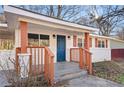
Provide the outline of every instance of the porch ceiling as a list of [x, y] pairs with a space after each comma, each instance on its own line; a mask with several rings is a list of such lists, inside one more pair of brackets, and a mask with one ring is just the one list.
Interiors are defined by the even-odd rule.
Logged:
[[[64, 32], [68, 33], [71, 33], [72, 30], [70, 30], [62, 28], [56, 28], [45, 25], [34, 24], [32, 23], [28, 23], [28, 32], [32, 32], [36, 31], [40, 32], [41, 31], [47, 31], [51, 32], [49, 31], [54, 32], [60, 32], [63, 33], [61, 32], [66, 33]], [[73, 31], [73, 33], [80, 33], [81, 35], [82, 32]]]

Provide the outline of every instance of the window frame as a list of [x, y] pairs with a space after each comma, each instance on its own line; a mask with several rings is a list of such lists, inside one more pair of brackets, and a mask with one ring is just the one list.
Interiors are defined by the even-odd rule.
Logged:
[[[37, 42], [39, 43], [36, 45], [30, 45], [28, 41], [28, 46], [45, 46], [49, 47], [50, 45], [50, 35], [42, 34], [30, 33], [28, 33], [28, 40], [32, 38], [29, 38], [29, 34], [33, 34], [31, 35], [35, 34], [33, 35], [38, 35]], [[41, 40], [46, 40], [45, 39], [45, 36], [44, 39], [40, 37], [42, 36], [41, 35], [47, 36], [48, 37], [47, 41], [48, 39], [48, 45], [41, 45]]]
[[[78, 47], [81, 47], [79, 48], [83, 47], [83, 39], [82, 38], [78, 38], [77, 42], [78, 41]], [[80, 39], [82, 41], [79, 42]]]
[[106, 48], [105, 45], [105, 40], [102, 39], [98, 39], [98, 48]]

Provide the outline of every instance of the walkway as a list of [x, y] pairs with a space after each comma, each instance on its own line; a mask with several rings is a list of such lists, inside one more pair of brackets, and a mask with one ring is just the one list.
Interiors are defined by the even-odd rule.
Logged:
[[67, 87], [124, 87], [124, 85], [119, 84], [112, 81], [100, 78], [95, 76], [88, 75], [86, 76], [81, 77], [73, 79], [72, 79], [65, 81], [62, 82], [64, 83], [60, 82], [62, 83], [57, 85], [57, 86], [61, 86], [64, 87], [62, 86]]
[[58, 81], [57, 86], [61, 86], [74, 87], [124, 87], [124, 85], [119, 84], [112, 81], [100, 78], [95, 76], [89, 75], [88, 75], [86, 70], [82, 69], [83, 70], [79, 69], [79, 65], [78, 63], [70, 62], [59, 62], [55, 64], [55, 79], [57, 83]]

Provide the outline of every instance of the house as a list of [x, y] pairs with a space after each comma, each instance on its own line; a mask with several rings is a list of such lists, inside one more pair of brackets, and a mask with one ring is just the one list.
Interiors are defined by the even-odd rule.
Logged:
[[15, 60], [16, 58], [16, 68], [17, 72], [20, 72], [19, 68], [22, 67], [22, 61], [28, 62], [29, 64], [29, 72], [35, 74], [43, 72], [45, 76], [45, 78], [50, 80], [51, 83], [54, 79], [54, 63], [65, 62], [71, 62], [73, 61], [78, 62], [79, 66], [81, 69], [86, 68], [91, 75], [92, 73], [92, 69], [91, 56], [89, 44], [90, 33], [93, 31], [98, 31], [98, 29], [91, 27], [81, 25], [73, 23], [46, 16], [36, 13], [22, 9], [12, 6], [4, 6], [4, 14], [6, 18], [8, 27], [8, 31], [14, 33], [14, 41], [15, 39], [14, 50], [16, 55]]
[[12, 55], [17, 55], [15, 56], [16, 62], [16, 68], [17, 72], [20, 72], [19, 67], [23, 59], [28, 64], [29, 62], [29, 72], [33, 73], [34, 74], [43, 72], [45, 76], [45, 78], [50, 80], [51, 83], [54, 79], [55, 70], [54, 63], [58, 63], [63, 62], [61, 63], [74, 62], [78, 62], [80, 70], [81, 69], [86, 69], [91, 75], [92, 73], [92, 62], [106, 61], [110, 61], [111, 59], [111, 39], [108, 37], [90, 34], [91, 32], [98, 31], [98, 29], [96, 28], [81, 25], [73, 23], [46, 16], [33, 12], [26, 10], [13, 6], [4, 6], [4, 14], [6, 18], [7, 24], [6, 31], [0, 31], [5, 33], [4, 34], [9, 39], [5, 39], [8, 40], [7, 42], [11, 40], [15, 43], [14, 44], [11, 42], [14, 47], [12, 51]]

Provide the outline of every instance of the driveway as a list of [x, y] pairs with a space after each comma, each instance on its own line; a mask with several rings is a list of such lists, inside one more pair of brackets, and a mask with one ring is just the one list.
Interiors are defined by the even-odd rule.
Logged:
[[61, 86], [70, 87], [124, 87], [124, 85], [119, 84], [112, 81], [100, 78], [95, 76], [87, 75], [82, 77], [81, 77], [69, 80], [65, 81], [62, 85], [61, 83]]

